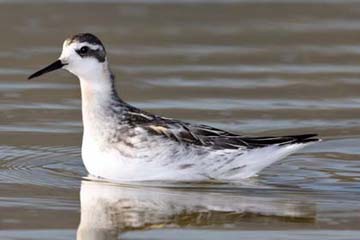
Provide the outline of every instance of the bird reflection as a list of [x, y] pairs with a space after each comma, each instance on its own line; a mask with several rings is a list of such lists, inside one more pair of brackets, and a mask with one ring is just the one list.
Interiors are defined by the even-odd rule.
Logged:
[[152, 229], [156, 228], [193, 227], [231, 227], [235, 228], [251, 221], [267, 218], [280, 220], [313, 221], [315, 214], [313, 206], [300, 202], [287, 201], [284, 199], [265, 197], [242, 196], [234, 191], [216, 191], [204, 188], [180, 188], [119, 185], [95, 181], [82, 181], [80, 194], [81, 206], [81, 218], [77, 233], [77, 240], [110, 240], [117, 239], [121, 233], [133, 230]]

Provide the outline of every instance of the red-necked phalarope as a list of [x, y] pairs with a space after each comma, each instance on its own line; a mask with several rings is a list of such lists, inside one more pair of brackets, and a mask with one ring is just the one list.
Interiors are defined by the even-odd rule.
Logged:
[[173, 181], [234, 180], [247, 178], [255, 175], [264, 168], [277, 161], [302, 148], [309, 143], [319, 141], [315, 134], [274, 137], [251, 137], [239, 135], [204, 125], [197, 125], [151, 114], [130, 105], [119, 98], [114, 85], [114, 77], [109, 68], [105, 49], [101, 41], [94, 35], [87, 33], [81, 33], [65, 40], [60, 58], [48, 66], [31, 75], [29, 79], [57, 69], [63, 68], [74, 74], [80, 79], [82, 103], [82, 113], [84, 129], [82, 148], [82, 156], [85, 167], [91, 175], [115, 181], [175, 180]]

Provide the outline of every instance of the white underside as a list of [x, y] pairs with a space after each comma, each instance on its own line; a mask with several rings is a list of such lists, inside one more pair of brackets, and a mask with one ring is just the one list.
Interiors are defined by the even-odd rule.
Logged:
[[[248, 150], [240, 154], [243, 150], [215, 150], [208, 151], [204, 154], [200, 154], [195, 149], [186, 149], [177, 143], [155, 143], [148, 147], [146, 154], [140, 151], [134, 154], [121, 154], [116, 147], [110, 147], [100, 150], [99, 145], [94, 142], [84, 140], [81, 154], [87, 170], [91, 175], [115, 181], [154, 181], [159, 180], [182, 181], [231, 180], [238, 180], [248, 178], [256, 175], [262, 170], [277, 161], [306, 146], [306, 144], [297, 144], [281, 146], [276, 145], [267, 147]], [[178, 154], [174, 154], [175, 150]]]

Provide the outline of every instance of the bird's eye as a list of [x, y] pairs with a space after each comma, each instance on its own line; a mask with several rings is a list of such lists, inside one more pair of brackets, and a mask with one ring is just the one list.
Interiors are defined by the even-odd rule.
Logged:
[[80, 48], [80, 53], [84, 53], [83, 54], [88, 52], [89, 48], [86, 46], [84, 46]]

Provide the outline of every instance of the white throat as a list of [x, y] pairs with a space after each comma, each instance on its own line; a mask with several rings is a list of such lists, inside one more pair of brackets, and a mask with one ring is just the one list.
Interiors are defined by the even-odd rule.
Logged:
[[83, 107], [92, 104], [100, 104], [102, 105], [105, 100], [111, 97], [111, 94], [113, 90], [113, 84], [112, 74], [108, 66], [107, 61], [101, 64], [97, 64], [96, 67], [90, 68], [86, 71], [81, 72], [80, 74], [76, 74], [80, 80], [82, 100]]
[[114, 94], [116, 94], [114, 88], [114, 84], [111, 71], [109, 69], [107, 62], [102, 63], [104, 64], [98, 64], [98, 68], [93, 68], [86, 72], [78, 76], [80, 83], [81, 88], [82, 110], [82, 115], [85, 135], [88, 131], [92, 136], [95, 136], [97, 131], [98, 133], [99, 127], [106, 125], [107, 119], [109, 115], [107, 111], [112, 103]]

